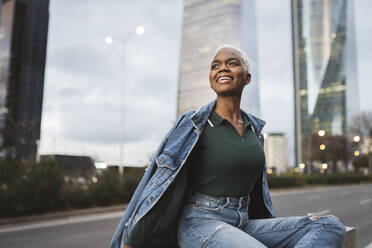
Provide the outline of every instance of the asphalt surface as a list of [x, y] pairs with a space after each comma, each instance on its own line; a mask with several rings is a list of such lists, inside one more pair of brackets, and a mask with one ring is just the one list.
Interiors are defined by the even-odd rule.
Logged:
[[[372, 184], [366, 184], [364, 185], [334, 186], [332, 187], [321, 187], [309, 189], [298, 189], [272, 190], [272, 195], [273, 201], [276, 211], [278, 217], [298, 215], [306, 215], [307, 213], [324, 214], [332, 214], [337, 216], [345, 225], [356, 227], [357, 243], [357, 248], [372, 248]], [[107, 247], [118, 222], [123, 211], [112, 211], [107, 213], [98, 213], [90, 215], [68, 217], [49, 220], [37, 221], [29, 223], [21, 223], [0, 226], [0, 247], [25, 247], [29, 248], [74, 247], [82, 247], [96, 248]]]
[[306, 215], [307, 213], [324, 214], [331, 214], [337, 216], [344, 225], [355, 227], [356, 231], [357, 247], [362, 248], [367, 247], [372, 248], [372, 184], [366, 184], [362, 185], [356, 185], [329, 187], [322, 187], [317, 189], [307, 190], [300, 190], [296, 192], [287, 191], [283, 191], [280, 193], [273, 193], [272, 198], [276, 211], [277, 216], [281, 217], [293, 215]]

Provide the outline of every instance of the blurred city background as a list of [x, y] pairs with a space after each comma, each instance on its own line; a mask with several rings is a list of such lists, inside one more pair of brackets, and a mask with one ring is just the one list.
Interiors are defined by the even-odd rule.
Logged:
[[267, 121], [264, 130], [267, 172], [277, 216], [302, 215], [309, 213], [338, 215], [345, 225], [356, 227], [357, 247], [372, 247], [372, 124], [372, 86], [369, 73], [372, 68], [372, 23], [370, 15], [372, 2], [367, 0], [139, 0], [82, 1], [60, 0], [0, 0], [0, 247], [20, 247], [26, 245], [33, 247], [106, 247], [123, 210], [123, 205], [129, 201], [156, 148], [179, 114], [207, 103], [216, 97], [209, 87], [208, 72], [214, 50], [221, 44], [234, 44], [248, 53], [252, 67], [252, 82], [245, 89], [242, 101], [242, 109]]

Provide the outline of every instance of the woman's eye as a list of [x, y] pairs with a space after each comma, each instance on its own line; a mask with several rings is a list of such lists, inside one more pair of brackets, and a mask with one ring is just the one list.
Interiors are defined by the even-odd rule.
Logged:
[[211, 67], [211, 69], [217, 69], [218, 68], [218, 64], [212, 64]]
[[233, 66], [237, 66], [240, 65], [236, 62], [232, 62], [234, 61], [230, 62], [229, 61], [229, 65]]

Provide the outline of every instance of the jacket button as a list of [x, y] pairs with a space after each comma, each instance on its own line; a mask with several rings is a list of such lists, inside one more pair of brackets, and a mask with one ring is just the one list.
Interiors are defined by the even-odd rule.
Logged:
[[152, 195], [150, 198], [153, 203], [155, 200], [155, 199]]

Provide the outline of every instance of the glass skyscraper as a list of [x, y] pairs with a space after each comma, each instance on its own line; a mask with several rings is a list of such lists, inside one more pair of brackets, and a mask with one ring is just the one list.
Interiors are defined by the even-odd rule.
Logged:
[[252, 79], [251, 83], [245, 87], [242, 98], [242, 109], [252, 114], [259, 115], [260, 111], [259, 96], [259, 85], [257, 65], [258, 60], [257, 51], [256, 16], [255, 15], [255, 0], [184, 0], [184, 11], [183, 22], [182, 43], [180, 65], [178, 94], [177, 115], [189, 109], [194, 109], [213, 100], [216, 96], [209, 84], [209, 71], [213, 53], [217, 47], [223, 44], [231, 44], [239, 47], [247, 53], [250, 59]]
[[8, 157], [15, 158], [21, 161], [34, 161], [36, 157], [38, 142], [40, 138], [40, 128], [44, 82], [44, 76], [49, 16], [49, 0], [0, 0], [0, 157]]
[[[348, 138], [348, 127], [353, 116], [358, 113], [359, 105], [356, 63], [356, 57], [354, 17], [353, 0], [292, 0], [293, 59], [294, 70], [295, 114], [295, 126], [296, 164], [313, 160], [317, 144], [311, 144], [316, 136], [321, 137], [325, 140], [330, 137], [343, 137]], [[325, 150], [329, 147], [323, 146], [320, 150]]]

